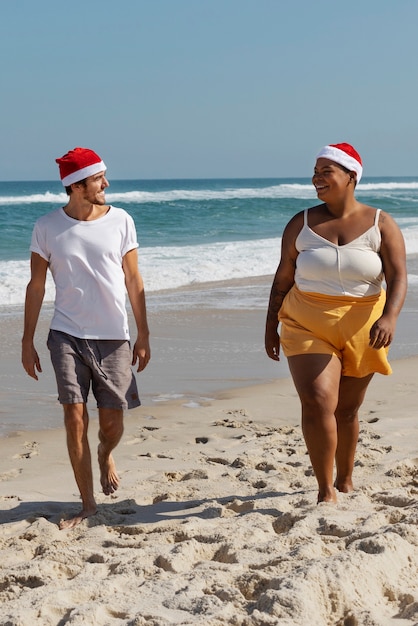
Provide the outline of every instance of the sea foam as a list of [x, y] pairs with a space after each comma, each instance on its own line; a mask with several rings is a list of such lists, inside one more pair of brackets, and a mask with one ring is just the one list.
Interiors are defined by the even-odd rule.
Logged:
[[[316, 198], [315, 190], [312, 184], [292, 183], [283, 183], [283, 184], [260, 187], [232, 187], [221, 189], [174, 189], [163, 191], [150, 191], [136, 190], [120, 192], [113, 192], [111, 186], [106, 194], [107, 202], [112, 203], [138, 204], [147, 203], [157, 203], [183, 201], [198, 201], [244, 199], [271, 199], [290, 198], [307, 199]], [[10, 195], [0, 196], [0, 205], [25, 204], [52, 204], [61, 205], [67, 202], [68, 198], [64, 191], [59, 193], [47, 191], [43, 193], [23, 195]], [[365, 182], [359, 184], [356, 191], [358, 194], [383, 191], [418, 191], [418, 182], [408, 182]]]

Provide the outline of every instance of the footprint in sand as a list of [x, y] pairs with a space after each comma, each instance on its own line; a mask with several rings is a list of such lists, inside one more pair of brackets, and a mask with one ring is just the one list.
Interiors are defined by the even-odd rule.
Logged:
[[[246, 428], [253, 423], [251, 419], [246, 422], [243, 422], [228, 418], [224, 418], [224, 419], [214, 422], [213, 426], [222, 426], [230, 428]], [[223, 411], [227, 414], [235, 418], [239, 417], [240, 418], [244, 417], [247, 418], [249, 417], [244, 409], [237, 409], [233, 410], [229, 410]]]
[[225, 508], [232, 511], [236, 513], [245, 513], [254, 510], [255, 506], [255, 502], [251, 500], [249, 501], [242, 501], [235, 499], [225, 505]]
[[229, 465], [230, 463], [231, 462], [227, 459], [220, 457], [208, 457], [205, 462], [218, 464], [225, 465]]
[[39, 454], [39, 450], [38, 449], [39, 445], [38, 442], [34, 441], [35, 442], [27, 442], [23, 443], [24, 447], [27, 451], [13, 456], [14, 459], [19, 458], [21, 459], [30, 458]]
[[11, 470], [0, 474], [0, 482], [10, 480], [16, 477], [20, 474], [22, 473], [22, 469], [13, 469]]

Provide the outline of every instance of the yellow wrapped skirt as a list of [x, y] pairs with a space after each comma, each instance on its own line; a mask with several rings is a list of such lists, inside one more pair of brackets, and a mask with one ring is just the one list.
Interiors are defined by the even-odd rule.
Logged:
[[363, 377], [372, 373], [391, 374], [392, 370], [387, 358], [388, 348], [375, 349], [369, 346], [370, 338], [369, 334], [371, 326], [381, 315], [385, 304], [386, 294], [383, 289], [378, 295], [355, 298], [348, 296], [333, 296], [301, 291], [294, 285], [286, 296], [279, 312], [281, 346], [286, 357], [304, 354], [328, 354], [337, 356], [340, 360], [343, 376]]

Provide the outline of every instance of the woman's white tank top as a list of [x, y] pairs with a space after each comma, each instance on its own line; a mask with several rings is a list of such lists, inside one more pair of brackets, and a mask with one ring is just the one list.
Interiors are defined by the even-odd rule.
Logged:
[[364, 233], [349, 243], [342, 245], [334, 244], [316, 233], [308, 226], [308, 208], [304, 213], [304, 224], [296, 240], [296, 247], [299, 253], [296, 263], [295, 284], [301, 291], [319, 293], [328, 295], [361, 297], [378, 294], [381, 290], [383, 278], [383, 269], [380, 255], [381, 235], [378, 225], [380, 209], [377, 209], [374, 224]]

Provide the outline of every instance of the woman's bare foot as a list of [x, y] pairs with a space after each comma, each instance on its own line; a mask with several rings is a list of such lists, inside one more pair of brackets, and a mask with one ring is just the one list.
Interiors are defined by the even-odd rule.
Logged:
[[342, 493], [350, 493], [354, 491], [354, 487], [351, 479], [343, 480], [345, 481], [339, 481], [337, 478], [334, 485], [337, 490]]
[[79, 524], [85, 519], [96, 514], [97, 512], [97, 506], [95, 505], [90, 508], [81, 509], [83, 510], [71, 519], [65, 520], [61, 520], [59, 523], [59, 528], [60, 530], [73, 528]]
[[106, 495], [110, 495], [118, 489], [119, 485], [119, 479], [113, 458], [111, 454], [108, 455], [102, 451], [102, 444], [99, 444], [98, 449], [98, 459], [100, 470], [100, 480], [103, 492]]

